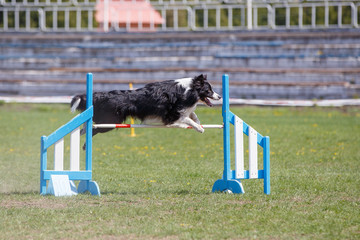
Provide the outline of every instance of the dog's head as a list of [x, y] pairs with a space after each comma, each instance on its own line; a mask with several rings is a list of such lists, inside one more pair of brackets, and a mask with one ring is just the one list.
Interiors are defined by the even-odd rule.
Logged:
[[203, 102], [207, 105], [211, 107], [212, 105], [212, 103], [210, 102], [209, 98], [215, 100], [220, 100], [221, 98], [221, 96], [214, 92], [210, 84], [207, 80], [207, 75], [200, 74], [202, 75], [196, 76], [193, 80], [193, 84], [194, 88], [198, 93], [201, 101]]

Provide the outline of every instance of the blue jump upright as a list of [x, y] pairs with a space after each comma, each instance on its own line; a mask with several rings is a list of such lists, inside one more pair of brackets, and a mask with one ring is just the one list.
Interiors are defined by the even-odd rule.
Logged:
[[[223, 178], [216, 181], [213, 186], [212, 191], [217, 192], [231, 191], [233, 193], [245, 193], [241, 181], [242, 179], [264, 179], [264, 194], [270, 194], [270, 140], [268, 136], [264, 137], [230, 111], [229, 102], [229, 79], [228, 75], [223, 75], [222, 81], [223, 97], [222, 113], [223, 119], [223, 139], [224, 161], [224, 165]], [[230, 124], [232, 124], [239, 130], [235, 134], [235, 170], [231, 170], [230, 153]], [[244, 170], [244, 161], [243, 157], [244, 153], [242, 143], [243, 145], [243, 134], [249, 136], [249, 170]], [[263, 170], [257, 170], [257, 144], [263, 148]]]
[[[92, 122], [93, 114], [92, 97], [93, 75], [88, 72], [86, 84], [87, 88], [86, 94], [87, 92], [86, 110], [75, 117], [67, 123], [48, 136], [41, 136], [41, 151], [40, 182], [40, 194], [45, 195], [47, 192], [47, 182], [51, 180], [51, 175], [67, 175], [69, 180], [80, 180], [77, 191], [79, 194], [88, 191], [94, 195], [100, 195], [100, 191], [96, 182], [92, 180]], [[85, 170], [80, 170], [80, 126], [85, 123], [86, 127], [86, 148], [85, 153], [86, 155]], [[70, 148], [70, 170], [64, 170], [63, 167], [63, 145], [63, 138], [70, 133], [70, 139], [71, 143]], [[54, 170], [47, 170], [47, 149], [54, 144]]]

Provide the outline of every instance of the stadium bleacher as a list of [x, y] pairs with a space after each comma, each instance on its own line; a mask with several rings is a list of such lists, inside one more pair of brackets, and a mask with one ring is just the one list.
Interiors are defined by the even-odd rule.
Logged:
[[355, 98], [360, 96], [360, 31], [348, 29], [312, 31], [277, 31], [199, 32], [111, 34], [91, 33], [76, 33], [58, 34], [54, 33], [32, 34], [9, 33], [0, 35], [0, 95], [28, 95], [32, 96], [53, 95], [70, 95], [83, 91], [86, 72], [93, 72], [95, 77], [95, 90], [126, 89], [131, 81], [138, 87], [150, 82], [196, 75], [200, 73], [208, 73], [208, 79], [219, 88], [222, 73], [229, 73], [231, 81], [231, 97], [258, 99], [326, 99]]

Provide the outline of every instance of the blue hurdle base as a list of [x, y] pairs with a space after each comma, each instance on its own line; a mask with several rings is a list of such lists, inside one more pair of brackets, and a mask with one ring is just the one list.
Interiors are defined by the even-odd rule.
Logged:
[[93, 195], [101, 196], [100, 191], [98, 184], [94, 181], [87, 180], [83, 180], [79, 182], [78, 189], [78, 193], [83, 193], [87, 191], [88, 191]]
[[230, 180], [218, 179], [214, 184], [212, 190], [212, 192], [223, 192], [229, 190], [233, 193], [240, 194], [246, 193], [245, 192], [241, 183], [240, 180]]

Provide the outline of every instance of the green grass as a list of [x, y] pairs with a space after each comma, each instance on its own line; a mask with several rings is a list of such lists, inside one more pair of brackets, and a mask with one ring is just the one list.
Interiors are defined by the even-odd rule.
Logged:
[[[93, 178], [99, 184], [102, 194], [101, 198], [88, 195], [59, 198], [39, 195], [40, 136], [49, 134], [73, 117], [66, 105], [42, 105], [2, 104], [0, 110], [0, 239], [220, 239], [360, 239], [360, 143], [360, 108], [279, 108], [231, 107], [232, 111], [264, 135], [271, 136], [271, 196], [263, 195], [262, 180], [248, 180], [243, 182], [246, 193], [242, 195], [211, 193], [212, 184], [221, 177], [223, 165], [222, 152], [222, 131], [209, 129], [200, 134], [192, 130], [170, 129], [136, 129], [137, 138], [130, 138], [128, 129], [116, 130], [109, 133], [95, 136], [93, 143]], [[203, 123], [221, 123], [221, 108], [198, 108], [197, 113]]]

